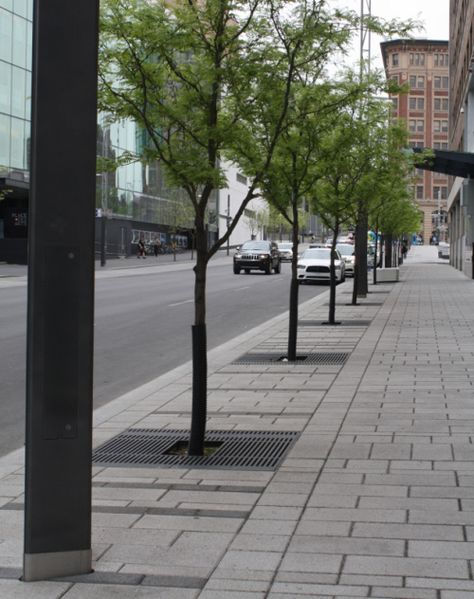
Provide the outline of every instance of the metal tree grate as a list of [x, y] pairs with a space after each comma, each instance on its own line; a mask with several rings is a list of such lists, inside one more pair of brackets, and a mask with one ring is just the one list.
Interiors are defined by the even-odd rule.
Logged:
[[327, 353], [318, 352], [320, 353], [311, 353], [304, 355], [298, 355], [296, 361], [288, 361], [286, 354], [276, 353], [251, 353], [245, 354], [231, 363], [234, 365], [298, 365], [343, 365], [349, 355], [348, 353], [335, 352]]
[[[340, 326], [351, 327], [351, 326], [358, 327], [366, 327], [371, 324], [371, 320], [348, 320], [339, 322]], [[303, 320], [299, 321], [299, 326], [325, 326], [326, 329], [328, 325], [323, 325], [323, 321], [317, 320]]]
[[169, 450], [177, 444], [188, 442], [189, 431], [165, 429], [128, 429], [97, 448], [93, 453], [93, 464], [108, 465], [155, 465], [173, 467], [232, 468], [274, 470], [282, 461], [299, 436], [300, 432], [276, 431], [208, 431], [206, 435], [206, 444], [221, 444], [214, 454], [206, 456], [193, 456], [170, 454]]

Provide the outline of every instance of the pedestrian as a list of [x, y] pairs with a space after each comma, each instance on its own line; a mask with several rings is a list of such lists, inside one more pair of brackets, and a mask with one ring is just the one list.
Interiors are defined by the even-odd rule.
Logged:
[[161, 248], [161, 242], [159, 238], [157, 237], [155, 237], [153, 245], [154, 252], [154, 256], [157, 258]]
[[145, 259], [146, 258], [145, 245], [143, 239], [144, 238], [140, 238], [137, 245], [137, 259], [139, 259], [141, 257]]
[[405, 259], [407, 254], [408, 249], [407, 246], [407, 242], [403, 240], [401, 248], [402, 258]]

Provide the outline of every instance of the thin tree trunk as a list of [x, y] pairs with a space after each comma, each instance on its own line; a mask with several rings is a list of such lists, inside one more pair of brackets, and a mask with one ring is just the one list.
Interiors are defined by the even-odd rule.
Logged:
[[368, 224], [368, 215], [365, 206], [361, 208], [356, 226], [355, 247], [356, 263], [358, 264], [356, 284], [357, 286], [357, 296], [366, 297], [368, 291], [367, 268], [367, 246]]
[[328, 323], [334, 325], [336, 321], [335, 322], [336, 302], [336, 287], [335, 264], [335, 253], [337, 242], [337, 238], [339, 234], [339, 226], [337, 225], [332, 233], [334, 233], [332, 242], [331, 246], [330, 269], [330, 287], [329, 308]]
[[377, 271], [378, 255], [377, 251], [378, 243], [378, 228], [375, 228], [375, 244], [374, 257], [373, 278], [373, 284], [376, 285], [377, 283]]
[[293, 247], [293, 253], [291, 265], [291, 279], [289, 305], [289, 323], [288, 346], [288, 361], [296, 361], [297, 355], [297, 337], [298, 315], [298, 306], [299, 286], [297, 278], [298, 243], [298, 221], [297, 208], [293, 215], [296, 220], [293, 220], [294, 225], [292, 229], [293, 239], [292, 237]]
[[392, 245], [393, 239], [392, 234], [388, 234], [386, 235], [385, 236], [385, 268], [389, 268], [392, 267], [393, 258]]
[[194, 269], [195, 277], [194, 297], [195, 305], [195, 320], [192, 329], [192, 408], [190, 436], [188, 450], [188, 455], [203, 455], [206, 428], [207, 412], [207, 341], [206, 318], [206, 285], [207, 263], [207, 238], [204, 226], [197, 227], [196, 232], [197, 257]]

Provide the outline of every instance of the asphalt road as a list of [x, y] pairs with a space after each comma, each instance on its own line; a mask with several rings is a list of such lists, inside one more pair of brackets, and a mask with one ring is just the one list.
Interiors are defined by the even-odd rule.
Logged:
[[[107, 277], [98, 277], [96, 281], [94, 390], [94, 407], [99, 406], [151, 380], [191, 359], [191, 326], [194, 318], [193, 297], [194, 276], [190, 263], [158, 269], [130, 269], [115, 273], [107, 272]], [[217, 261], [208, 267], [207, 302], [208, 348], [211, 349], [287, 310], [289, 298], [290, 264], [283, 264], [281, 275], [257, 273], [234, 275], [230, 262]], [[26, 298], [26, 286], [0, 288], [0, 420], [1, 424], [0, 455], [20, 447], [24, 441]], [[304, 301], [326, 290], [326, 286], [300, 286], [300, 302]]]

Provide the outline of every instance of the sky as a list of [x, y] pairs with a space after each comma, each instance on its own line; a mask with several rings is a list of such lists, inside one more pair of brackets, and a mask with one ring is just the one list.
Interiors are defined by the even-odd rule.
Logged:
[[[402, 20], [413, 19], [424, 23], [425, 30], [412, 33], [413, 38], [425, 38], [439, 40], [449, 40], [449, 0], [371, 0], [371, 15], [387, 19], [396, 18]], [[382, 38], [372, 35], [371, 40], [371, 52], [374, 68], [383, 68], [380, 50], [380, 43]], [[329, 4], [335, 7], [346, 7], [360, 13], [361, 0], [329, 0]], [[359, 50], [359, 42], [357, 41], [353, 54], [358, 60]], [[368, 0], [364, 0], [364, 6], [367, 10]]]

